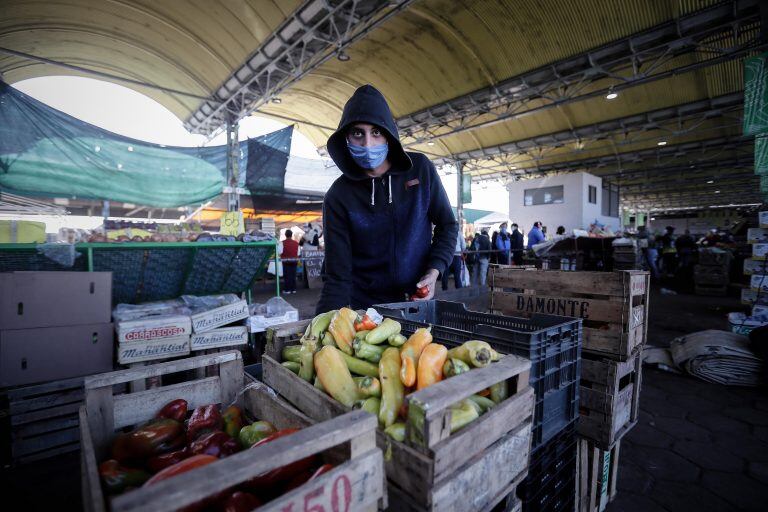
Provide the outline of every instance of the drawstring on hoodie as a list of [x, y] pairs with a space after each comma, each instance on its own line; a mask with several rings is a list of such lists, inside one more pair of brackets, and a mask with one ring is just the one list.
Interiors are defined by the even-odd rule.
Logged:
[[[393, 202], [392, 193], [392, 177], [390, 174], [388, 177], [388, 201], [390, 205]], [[372, 178], [371, 181], [372, 188], [371, 193], [371, 206], [375, 206], [375, 178]]]

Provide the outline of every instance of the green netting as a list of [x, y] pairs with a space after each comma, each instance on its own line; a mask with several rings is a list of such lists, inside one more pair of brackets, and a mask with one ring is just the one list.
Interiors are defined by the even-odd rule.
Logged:
[[744, 70], [744, 113], [743, 130], [745, 135], [752, 135], [768, 132], [768, 52], [759, 56], [745, 59]]
[[768, 193], [768, 176], [762, 175], [764, 176], [760, 176], [760, 191], [764, 193]]
[[755, 174], [762, 175], [768, 175], [768, 136], [755, 136], [754, 159], [754, 166]]

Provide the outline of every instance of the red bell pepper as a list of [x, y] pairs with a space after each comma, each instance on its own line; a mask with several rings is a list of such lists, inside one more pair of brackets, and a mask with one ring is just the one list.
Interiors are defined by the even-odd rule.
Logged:
[[193, 441], [201, 434], [207, 432], [215, 431], [223, 429], [223, 421], [218, 404], [211, 404], [196, 408], [193, 412], [189, 420], [187, 428], [187, 438], [189, 442]]
[[154, 473], [161, 471], [166, 468], [178, 463], [192, 456], [193, 454], [188, 447], [184, 447], [183, 449], [150, 458], [147, 463], [147, 467]]
[[186, 400], [182, 399], [176, 399], [167, 404], [157, 413], [156, 418], [158, 419], [165, 418], [172, 419], [181, 423], [185, 421], [188, 409], [188, 404]]
[[243, 425], [243, 415], [241, 409], [235, 405], [229, 407], [221, 414], [224, 422], [224, 431], [231, 437], [238, 440], [239, 433]]
[[107, 494], [119, 494], [132, 487], [139, 487], [150, 478], [150, 474], [143, 470], [125, 467], [116, 460], [110, 459], [99, 465], [99, 474]]
[[416, 289], [416, 291], [412, 294], [410, 298], [413, 300], [417, 298], [423, 298], [427, 297], [429, 293], [429, 289], [428, 286], [424, 286]]
[[216, 462], [219, 458], [209, 455], [202, 454], [198, 455], [195, 455], [180, 462], [161, 471], [148, 480], [144, 485], [149, 486], [187, 472], [194, 469]]
[[288, 482], [283, 489], [283, 493], [286, 493], [306, 483], [315, 479], [334, 468], [334, 466], [330, 464], [322, 464], [320, 467], [313, 471], [310, 469], [297, 475]]
[[318, 468], [312, 475], [309, 480], [313, 480], [326, 473], [333, 469], [335, 466], [331, 464], [324, 464]]
[[300, 430], [296, 428], [287, 428], [278, 431], [262, 439], [251, 446], [251, 448], [254, 448], [270, 442], [274, 440], [294, 433]]
[[219, 458], [223, 458], [239, 451], [240, 447], [237, 441], [224, 432], [219, 431], [203, 434], [189, 445], [190, 450], [194, 455], [203, 454], [211, 455]]
[[114, 440], [112, 452], [113, 457], [119, 461], [134, 460], [141, 460], [179, 449], [185, 444], [183, 424], [171, 419], [162, 418], [124, 435], [120, 435]]
[[[312, 455], [303, 459], [288, 464], [279, 468], [274, 469], [258, 476], [248, 481], [244, 484], [247, 488], [255, 490], [259, 493], [274, 491], [277, 486], [290, 480], [313, 467], [317, 462], [317, 455]], [[258, 442], [250, 448], [254, 448], [261, 446], [281, 437], [295, 433], [299, 429], [292, 428], [281, 430]]]
[[360, 320], [354, 323], [355, 331], [368, 330], [372, 330], [376, 328], [377, 324], [366, 314]]
[[262, 505], [263, 503], [254, 495], [250, 493], [240, 491], [236, 491], [229, 496], [223, 503], [222, 512], [249, 512]]

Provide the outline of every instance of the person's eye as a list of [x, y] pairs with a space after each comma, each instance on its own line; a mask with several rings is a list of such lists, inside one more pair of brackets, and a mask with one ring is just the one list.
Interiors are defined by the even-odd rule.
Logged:
[[377, 129], [373, 129], [375, 130], [372, 130], [372, 135], [378, 137], [382, 135], [381, 131]]

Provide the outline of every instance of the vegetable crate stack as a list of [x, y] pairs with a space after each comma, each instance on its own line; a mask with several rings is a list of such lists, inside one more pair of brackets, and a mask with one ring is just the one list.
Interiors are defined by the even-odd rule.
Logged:
[[[92, 376], [85, 380], [85, 404], [80, 410], [82, 485], [84, 509], [93, 511], [250, 510], [275, 512], [289, 510], [356, 510], [373, 511], [386, 507], [385, 483], [382, 452], [376, 447], [376, 420], [359, 410], [317, 424], [258, 382], [245, 383], [241, 354], [235, 350]], [[200, 368], [214, 368], [209, 377], [127, 394], [115, 394], [112, 387], [139, 379], [190, 371]]]
[[594, 272], [562, 272], [554, 271], [520, 272], [505, 268], [493, 269], [491, 279], [492, 293], [491, 304], [492, 310], [511, 315], [528, 316], [541, 312], [582, 318], [584, 335], [580, 379], [580, 406], [577, 434], [586, 439], [591, 448], [609, 451], [637, 422], [641, 377], [641, 351], [646, 339], [649, 290], [649, 273], [644, 271]]
[[108, 272], [54, 272], [20, 272], [0, 273], [0, 394], [7, 398], [10, 429], [1, 430], [10, 433], [10, 454], [15, 465], [30, 462], [77, 449], [77, 409], [82, 400], [82, 376], [113, 370], [113, 345], [110, 309], [112, 275]]
[[[742, 303], [751, 306], [751, 315], [740, 312], [733, 312], [728, 315], [731, 328], [734, 333], [748, 335], [755, 328], [768, 323], [768, 262], [764, 259], [757, 259], [753, 258], [744, 259], [743, 271], [749, 278], [750, 286], [742, 290]], [[768, 243], [768, 229], [760, 228], [749, 228], [746, 241], [754, 246], [760, 244]]]
[[606, 508], [608, 503], [615, 498], [617, 491], [617, 484], [620, 446], [621, 442], [616, 442], [610, 450], [602, 450], [595, 446], [586, 439], [578, 439], [578, 492], [581, 497], [578, 512], [603, 512]]
[[306, 414], [316, 420], [325, 420], [345, 413], [354, 408], [362, 408], [378, 420], [377, 442], [385, 454], [385, 468], [388, 481], [388, 499], [392, 510], [487, 510], [507, 499], [526, 475], [530, 447], [534, 392], [528, 384], [530, 361], [516, 356], [499, 354], [486, 342], [476, 339], [459, 344], [441, 336], [438, 327], [421, 326], [411, 332], [403, 330], [395, 319], [379, 317], [372, 309], [361, 318], [355, 311], [344, 308], [317, 316], [310, 322], [302, 322], [267, 332], [267, 351], [263, 359], [264, 381]]
[[613, 268], [616, 270], [635, 270], [639, 268], [640, 264], [640, 253], [638, 249], [636, 239], [618, 238], [612, 242], [613, 254]]
[[694, 279], [695, 291], [697, 295], [714, 296], [723, 296], [727, 295], [729, 280], [730, 266], [732, 257], [730, 252], [717, 248], [701, 248], [699, 251], [699, 263], [694, 268]]

